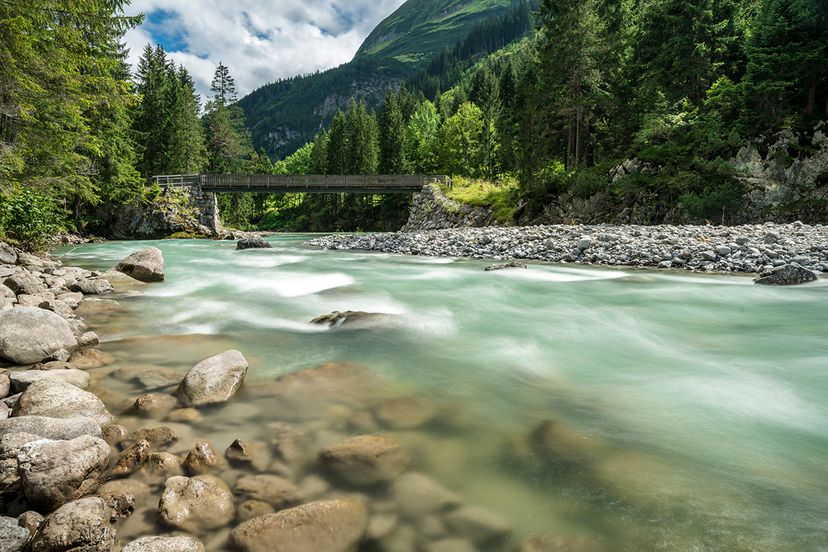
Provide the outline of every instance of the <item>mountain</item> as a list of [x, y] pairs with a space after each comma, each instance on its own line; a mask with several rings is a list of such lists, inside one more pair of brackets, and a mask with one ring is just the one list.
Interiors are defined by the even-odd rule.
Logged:
[[245, 114], [255, 148], [265, 148], [269, 154], [281, 157], [288, 155], [312, 139], [317, 132], [329, 123], [337, 110], [347, 108], [352, 98], [363, 101], [370, 106], [377, 105], [389, 87], [397, 87], [414, 79], [427, 70], [432, 60], [440, 54], [457, 48], [474, 31], [524, 6], [525, 0], [409, 0], [372, 31], [352, 61], [327, 71], [278, 81], [261, 87], [238, 102]]

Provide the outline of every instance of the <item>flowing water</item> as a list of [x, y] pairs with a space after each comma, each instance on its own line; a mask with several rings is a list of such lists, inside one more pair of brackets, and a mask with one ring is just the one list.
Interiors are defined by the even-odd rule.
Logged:
[[[163, 249], [168, 280], [119, 297], [125, 311], [86, 317], [104, 339], [103, 351], [114, 355], [115, 363], [98, 371], [97, 388], [115, 412], [153, 385], [121, 382], [109, 374], [128, 366], [156, 366], [182, 374], [197, 361], [232, 347], [243, 352], [252, 365], [242, 395], [224, 408], [208, 410], [192, 432], [223, 450], [234, 439], [260, 440], [285, 411], [267, 398], [267, 383], [287, 373], [332, 362], [363, 365], [398, 395], [428, 400], [440, 417], [409, 428], [384, 428], [411, 452], [415, 467], [459, 493], [466, 503], [482, 506], [505, 518], [514, 530], [511, 542], [491, 549], [509, 549], [522, 538], [539, 533], [559, 535], [571, 546], [560, 550], [828, 551], [828, 284], [781, 289], [754, 286], [748, 277], [646, 272], [537, 264], [529, 269], [484, 273], [485, 262], [350, 252], [325, 252], [302, 247], [308, 236], [285, 235], [269, 238], [275, 249], [237, 252], [233, 242], [183, 241], [90, 244], [61, 251], [65, 263], [104, 270], [145, 244]], [[329, 421], [328, 440], [355, 433], [356, 410], [324, 410], [332, 395], [318, 396], [294, 422], [318, 417]], [[369, 328], [324, 328], [309, 324], [311, 318], [333, 311], [357, 310], [392, 315]], [[143, 522], [126, 532], [158, 531], [149, 509]], [[221, 549], [226, 533], [207, 540], [208, 548]], [[373, 420], [361, 424], [370, 431], [384, 431]]]

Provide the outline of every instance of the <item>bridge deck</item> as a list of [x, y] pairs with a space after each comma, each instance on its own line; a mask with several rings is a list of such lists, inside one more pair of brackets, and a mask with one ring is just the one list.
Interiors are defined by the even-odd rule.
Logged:
[[203, 191], [216, 192], [247, 193], [362, 193], [368, 194], [411, 193], [419, 192], [427, 183], [446, 178], [419, 175], [245, 175], [165, 175], [154, 177], [154, 181], [162, 187], [181, 186], [200, 187]]

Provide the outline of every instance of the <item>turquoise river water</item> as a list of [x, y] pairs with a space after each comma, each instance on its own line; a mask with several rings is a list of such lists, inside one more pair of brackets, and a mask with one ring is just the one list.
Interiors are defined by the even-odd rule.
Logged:
[[[167, 281], [117, 296], [124, 311], [86, 317], [105, 341], [101, 348], [116, 361], [99, 374], [97, 385], [114, 411], [143, 391], [108, 377], [113, 371], [134, 364], [158, 366], [184, 374], [195, 362], [232, 347], [243, 352], [252, 364], [244, 387], [250, 392], [281, 375], [331, 362], [361, 364], [401, 393], [430, 401], [448, 420], [433, 420], [419, 427], [387, 430], [414, 452], [416, 467], [460, 494], [467, 503], [482, 506], [505, 518], [513, 530], [513, 539], [492, 549], [510, 550], [521, 538], [540, 533], [558, 535], [574, 544], [560, 550], [828, 551], [828, 286], [825, 281], [807, 287], [779, 289], [754, 286], [749, 278], [535, 264], [528, 269], [486, 273], [482, 261], [312, 250], [302, 245], [309, 236], [283, 235], [270, 238], [273, 250], [235, 251], [235, 242], [177, 241], [92, 244], [60, 250], [64, 263], [105, 271], [128, 254], [148, 244], [161, 248], [166, 260]], [[242, 394], [235, 404], [208, 414], [196, 432], [224, 449], [235, 437], [255, 440], [267, 425], [279, 419], [266, 397]], [[308, 324], [312, 318], [338, 309], [393, 314], [373, 328], [329, 329]], [[221, 550], [221, 536], [207, 546]], [[135, 535], [152, 528], [132, 526]], [[349, 432], [332, 423], [331, 432]]]

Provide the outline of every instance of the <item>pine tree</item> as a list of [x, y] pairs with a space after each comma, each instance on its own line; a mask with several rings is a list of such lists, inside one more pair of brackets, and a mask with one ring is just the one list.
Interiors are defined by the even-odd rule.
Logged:
[[327, 174], [328, 168], [328, 149], [330, 140], [328, 132], [326, 130], [322, 130], [317, 134], [313, 143], [313, 147], [311, 159], [311, 174], [322, 175]]
[[237, 97], [235, 82], [229, 71], [229, 68], [219, 61], [212, 81], [210, 90], [213, 95], [213, 101], [222, 107], [226, 107], [236, 102], [238, 98]]
[[501, 107], [499, 81], [488, 66], [483, 66], [475, 74], [472, 80], [471, 91], [469, 97], [482, 111], [483, 117], [483, 127], [481, 135], [481, 172], [491, 178], [496, 173], [497, 153], [499, 146], [497, 142], [495, 122], [499, 116]]
[[384, 174], [404, 174], [404, 130], [403, 114], [399, 104], [399, 96], [392, 91], [388, 91], [381, 111], [379, 124], [380, 142], [380, 164], [379, 173]]
[[326, 174], [335, 175], [341, 175], [346, 173], [346, 164], [349, 150], [345, 116], [341, 111], [337, 111], [333, 119], [329, 134], [327, 152], [327, 169]]
[[377, 122], [373, 114], [369, 113], [363, 103], [352, 101], [351, 105], [346, 117], [347, 148], [348, 156], [345, 163], [346, 174], [359, 175], [365, 175], [376, 174], [379, 162], [379, 150]]

